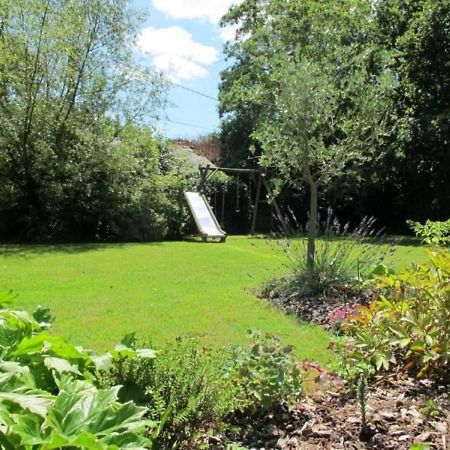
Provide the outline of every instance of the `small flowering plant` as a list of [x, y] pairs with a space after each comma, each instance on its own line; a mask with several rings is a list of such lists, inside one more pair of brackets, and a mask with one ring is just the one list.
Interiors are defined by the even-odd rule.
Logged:
[[328, 317], [330, 322], [336, 330], [340, 329], [342, 324], [346, 321], [351, 317], [355, 315], [356, 311], [362, 306], [356, 302], [349, 304], [342, 304], [335, 308], [330, 311]]

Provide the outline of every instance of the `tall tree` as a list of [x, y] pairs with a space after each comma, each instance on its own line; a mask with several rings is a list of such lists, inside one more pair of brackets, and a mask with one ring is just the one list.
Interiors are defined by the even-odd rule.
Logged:
[[163, 100], [163, 84], [155, 73], [134, 65], [132, 43], [139, 17], [129, 9], [129, 0], [0, 0], [0, 175], [2, 187], [0, 195], [3, 206], [14, 207], [19, 213], [23, 227], [33, 234], [49, 236], [57, 230], [99, 209], [99, 201], [112, 202], [111, 191], [123, 174], [120, 168], [120, 156], [114, 143], [128, 126], [154, 115]]
[[[238, 40], [227, 45], [226, 52], [233, 64], [222, 74], [221, 109], [224, 119], [223, 137], [230, 141], [254, 144], [260, 153], [260, 143], [251, 137], [274, 100], [275, 89], [271, 83], [271, 58], [277, 54], [292, 56], [299, 48], [303, 57], [325, 67], [331, 63], [330, 78], [340, 97], [335, 117], [345, 123], [344, 135], [355, 133], [367, 136], [369, 145], [360, 149], [366, 157], [346, 166], [346, 170], [326, 188], [326, 197], [334, 199], [335, 205], [356, 211], [355, 218], [370, 214], [381, 216], [382, 221], [398, 230], [408, 217], [423, 219], [428, 217], [443, 218], [450, 214], [449, 197], [449, 180], [450, 153], [448, 149], [450, 120], [449, 97], [450, 3], [446, 0], [353, 0], [327, 2], [319, 0], [246, 0], [224, 18], [223, 24], [235, 24], [238, 28]], [[376, 120], [371, 122], [372, 115], [365, 116], [357, 113], [361, 105], [355, 97], [352, 77], [355, 68], [361, 69], [375, 106]], [[380, 129], [371, 130], [381, 117], [387, 124]]]
[[296, 188], [303, 183], [308, 185], [310, 196], [307, 263], [310, 269], [314, 268], [318, 205], [318, 190], [332, 178], [371, 157], [372, 146], [382, 133], [384, 120], [378, 111], [385, 111], [379, 106], [387, 100], [386, 93], [393, 81], [386, 72], [372, 80], [367, 71], [368, 57], [361, 51], [367, 43], [372, 11], [366, 1], [348, 1], [326, 8], [322, 1], [292, 2], [281, 0], [258, 2], [246, 1], [230, 13], [226, 20], [239, 23], [242, 38], [227, 49], [236, 59], [236, 64], [223, 74], [222, 105], [238, 120], [245, 111], [251, 110], [255, 117], [250, 134], [262, 148], [261, 165], [275, 168], [281, 181]]
[[[270, 101], [270, 72], [268, 68], [270, 58], [280, 53], [291, 55], [301, 48], [303, 53], [316, 62], [329, 61], [335, 58], [343, 74], [354, 61], [350, 58], [345, 59], [341, 46], [356, 51], [364, 46], [370, 37], [368, 19], [371, 13], [370, 3], [365, 0], [346, 0], [342, 2], [329, 2], [322, 0], [293, 1], [281, 0], [246, 0], [229, 11], [222, 21], [222, 25], [237, 27], [237, 39], [226, 44], [225, 52], [231, 64], [222, 74], [222, 80], [220, 88], [220, 111], [224, 119], [224, 138], [237, 142], [242, 135], [244, 142], [254, 129], [264, 108], [259, 101], [264, 96], [266, 101]], [[336, 53], [339, 47], [340, 54]]]
[[396, 133], [394, 142], [399, 154], [398, 162], [399, 168], [397, 176], [400, 182], [397, 195], [404, 216], [423, 220], [431, 217], [442, 219], [450, 215], [449, 197], [450, 193], [450, 2], [446, 0], [381, 0], [377, 3], [376, 18], [376, 38], [380, 51], [388, 51], [394, 56], [391, 63], [391, 69], [398, 79], [398, 85], [393, 95], [396, 107], [391, 113], [393, 117], [393, 126]]

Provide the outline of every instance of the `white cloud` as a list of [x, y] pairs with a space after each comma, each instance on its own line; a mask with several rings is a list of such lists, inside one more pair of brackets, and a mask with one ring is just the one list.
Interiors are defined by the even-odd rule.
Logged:
[[235, 39], [236, 37], [236, 33], [240, 26], [236, 25], [229, 25], [220, 29], [220, 36], [223, 42], [227, 42]]
[[152, 0], [152, 4], [154, 8], [165, 13], [172, 18], [177, 19], [195, 19], [206, 20], [214, 24], [218, 24], [222, 16], [226, 14], [229, 8], [233, 5], [241, 3], [244, 0]]
[[204, 45], [193, 40], [192, 35], [181, 27], [174, 26], [167, 28], [159, 28], [149, 27], [142, 30], [137, 39], [137, 48], [141, 53], [152, 56], [154, 66], [158, 69], [162, 71], [173, 81], [187, 80], [195, 78], [202, 78], [208, 76], [208, 71], [206, 66], [212, 64], [218, 60], [218, 50], [214, 47]]

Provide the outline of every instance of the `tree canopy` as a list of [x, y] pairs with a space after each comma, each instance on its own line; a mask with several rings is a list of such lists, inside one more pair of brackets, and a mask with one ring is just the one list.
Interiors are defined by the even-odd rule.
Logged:
[[145, 183], [159, 171], [159, 149], [151, 134], [141, 125], [149, 124], [164, 103], [165, 83], [156, 72], [136, 65], [133, 60], [133, 43], [139, 16], [130, 9], [128, 0], [0, 0], [0, 207], [15, 210], [17, 230], [28, 238], [44, 239], [76, 233], [89, 239], [109, 233], [115, 216], [135, 202]]
[[[257, 155], [262, 153], [261, 162], [275, 164], [278, 169], [284, 165], [286, 181], [295, 179], [292, 172], [300, 159], [287, 142], [280, 142], [278, 157], [284, 153], [285, 159], [283, 165], [273, 159], [276, 136], [288, 136], [286, 125], [292, 131], [300, 127], [287, 125], [296, 119], [295, 108], [305, 110], [299, 106], [308, 100], [306, 75], [314, 73], [310, 79], [318, 84], [310, 90], [311, 104], [319, 98], [314, 111], [330, 109], [319, 121], [321, 126], [308, 123], [309, 138], [318, 139], [323, 145], [322, 155], [333, 163], [328, 171], [334, 181], [323, 187], [322, 194], [339, 211], [347, 214], [347, 218], [360, 218], [367, 214], [376, 215], [387, 225], [402, 227], [406, 218], [450, 214], [448, 203], [449, 169], [448, 131], [449, 119], [449, 6], [447, 1], [347, 0], [342, 2], [269, 0], [247, 0], [226, 14], [222, 24], [237, 26], [237, 40], [228, 44], [225, 50], [231, 64], [222, 74], [220, 99], [223, 122], [222, 140], [226, 143], [254, 144]], [[291, 93], [291, 113], [280, 102], [280, 84]], [[235, 157], [246, 159], [245, 149], [238, 149]], [[341, 160], [345, 155], [345, 170], [333, 161]], [[325, 82], [328, 97], [321, 94]], [[267, 129], [262, 135], [260, 127]], [[328, 127], [328, 137], [323, 135]]]

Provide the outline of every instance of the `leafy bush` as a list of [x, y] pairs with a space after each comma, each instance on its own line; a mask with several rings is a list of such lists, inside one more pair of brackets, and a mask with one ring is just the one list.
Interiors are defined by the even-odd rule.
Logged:
[[0, 382], [0, 448], [22, 450], [33, 448], [60, 448], [64, 447], [98, 449], [130, 448], [137, 449], [151, 448], [151, 442], [146, 436], [148, 427], [153, 424], [143, 419], [146, 410], [130, 402], [119, 404], [117, 394], [119, 386], [106, 390], [96, 388], [90, 381], [97, 362], [105, 358], [93, 358], [86, 351], [73, 347], [60, 338], [47, 333], [51, 320], [48, 310], [39, 308], [32, 316], [23, 311], [7, 308], [12, 300], [11, 295], [3, 294], [0, 299]]
[[[198, 435], [226, 422], [233, 422], [236, 418], [251, 417], [264, 414], [280, 405], [297, 401], [302, 393], [302, 379], [298, 363], [292, 354], [292, 347], [282, 345], [280, 340], [270, 335], [251, 333], [252, 342], [250, 350], [241, 349], [225, 350], [215, 352], [202, 348], [193, 340], [178, 340], [174, 343], [166, 345], [159, 351], [155, 359], [144, 359], [124, 354], [114, 356], [112, 368], [97, 372], [97, 383], [104, 388], [119, 384], [123, 386], [119, 393], [121, 401], [132, 400], [148, 408], [150, 418], [160, 425], [154, 430], [154, 444], [159, 448], [169, 449], [196, 448]], [[129, 341], [125, 347], [135, 345]]]
[[103, 371], [98, 374], [98, 380], [101, 386], [107, 387], [119, 384], [123, 386], [118, 395], [123, 401], [132, 399], [148, 408], [150, 417], [160, 423], [156, 440], [158, 448], [168, 449], [191, 448], [200, 431], [211, 428], [233, 409], [235, 388], [223, 377], [224, 356], [198, 347], [197, 342], [190, 340], [178, 340], [173, 344], [167, 344], [162, 350], [158, 351], [156, 359], [146, 359], [121, 355], [114, 359], [113, 366], [107, 371]]
[[132, 403], [122, 404], [117, 401], [117, 387], [109, 390], [98, 390], [89, 382], [74, 379], [66, 374], [56, 378], [58, 385], [58, 393], [55, 397], [27, 386], [15, 387], [2, 383], [2, 390], [8, 389], [0, 395], [3, 404], [1, 418], [2, 424], [6, 432], [0, 441], [3, 448], [23, 449], [28, 448], [59, 448], [63, 447], [96, 449], [127, 448], [149, 448], [150, 442], [145, 436], [148, 422], [144, 421], [145, 408], [139, 408]]
[[380, 277], [378, 287], [381, 293], [379, 299], [366, 306], [357, 307], [355, 313], [349, 317], [344, 327], [349, 338], [345, 345], [348, 361], [355, 365], [370, 362], [376, 370], [411, 370], [419, 376], [440, 377], [448, 380], [450, 364], [450, 252], [441, 249], [436, 251], [428, 251], [429, 263], [415, 266], [403, 272]]
[[358, 287], [374, 268], [382, 262], [392, 249], [388, 247], [381, 247], [382, 233], [374, 229], [374, 219], [368, 218], [364, 219], [356, 229], [350, 230], [349, 224], [342, 226], [329, 212], [322, 236], [316, 240], [315, 265], [313, 269], [307, 266], [307, 241], [301, 238], [295, 239], [289, 239], [280, 242], [288, 258], [288, 264], [289, 274], [281, 280], [270, 280], [265, 290], [272, 296], [284, 295], [289, 296], [317, 296], [331, 294], [349, 287]]
[[229, 367], [227, 377], [233, 385], [237, 387], [236, 396], [236, 411], [250, 417], [256, 415], [262, 415], [273, 409], [277, 405], [287, 402], [292, 403], [298, 400], [302, 394], [302, 376], [296, 359], [293, 355], [293, 346], [284, 346], [278, 338], [269, 334], [263, 335], [257, 332], [250, 332], [252, 343], [250, 352], [241, 350], [235, 350], [231, 366]]
[[[3, 106], [0, 111], [0, 206], [13, 212], [9, 220], [17, 219], [12, 230], [19, 238], [31, 240], [73, 239], [124, 239], [131, 230], [127, 229], [126, 219], [129, 212], [139, 215], [141, 186], [159, 175], [158, 143], [149, 126], [138, 125], [151, 123], [165, 104], [165, 82], [153, 69], [142, 67], [133, 57], [133, 41], [140, 24], [140, 15], [131, 9], [128, 2], [92, 2], [84, 0], [48, 2], [44, 0], [29, 2], [2, 0], [0, 10], [2, 29], [0, 37], [0, 88]], [[159, 238], [162, 233], [158, 212], [152, 208], [148, 213], [150, 219], [144, 222], [145, 237]], [[155, 188], [151, 193], [154, 206], [162, 192]], [[140, 219], [134, 216], [131, 223]]]
[[422, 241], [423, 243], [431, 245], [444, 246], [450, 244], [450, 218], [446, 221], [434, 221], [428, 220], [423, 224], [410, 220], [406, 221], [409, 226], [414, 232]]

